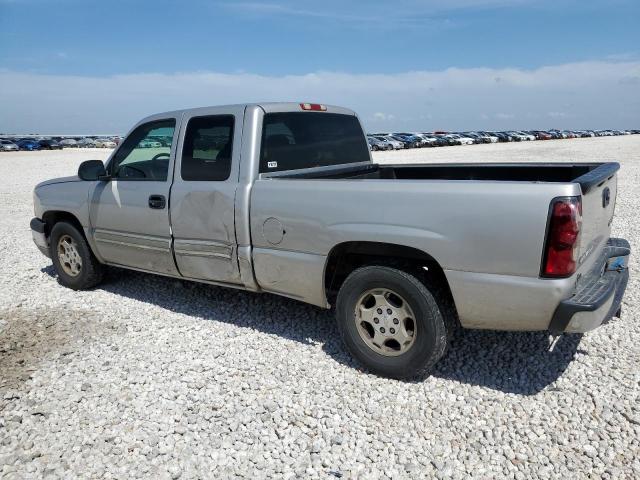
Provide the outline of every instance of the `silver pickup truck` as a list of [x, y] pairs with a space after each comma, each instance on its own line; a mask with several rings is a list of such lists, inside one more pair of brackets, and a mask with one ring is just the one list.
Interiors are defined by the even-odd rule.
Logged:
[[618, 163], [380, 165], [373, 162], [357, 115], [345, 108], [303, 103], [266, 103], [191, 109], [153, 115], [138, 123], [105, 163], [92, 159], [81, 164], [77, 176], [50, 180], [37, 185], [34, 192], [35, 217], [30, 224], [37, 247], [52, 260], [62, 285], [78, 290], [97, 286], [107, 265], [259, 292], [272, 292], [325, 308], [335, 307], [339, 330], [348, 349], [362, 364], [377, 374], [400, 378], [427, 371], [442, 356], [456, 324], [467, 328], [509, 330], [548, 330], [553, 334], [590, 331], [618, 313], [628, 278], [629, 242], [609, 236], [616, 198]]

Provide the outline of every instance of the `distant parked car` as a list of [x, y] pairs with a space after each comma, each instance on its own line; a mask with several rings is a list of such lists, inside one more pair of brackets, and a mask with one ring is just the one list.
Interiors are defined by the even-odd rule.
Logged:
[[149, 139], [152, 141], [156, 141], [160, 143], [162, 147], [171, 147], [172, 143], [172, 137], [162, 137], [158, 136], [160, 137], [153, 137]]
[[470, 138], [472, 139], [474, 144], [480, 144], [485, 143], [483, 137], [479, 134], [475, 132], [463, 132], [465, 133], [459, 135], [462, 137]]
[[483, 136], [483, 138], [488, 138], [489, 142], [485, 142], [488, 143], [496, 143], [499, 141], [498, 137], [495, 133], [491, 132], [478, 132], [479, 134]]
[[449, 146], [454, 144], [453, 140], [446, 137], [447, 136], [436, 134], [438, 135], [434, 135], [434, 137], [436, 141], [435, 146], [441, 147], [444, 146]]
[[536, 139], [535, 135], [534, 135], [529, 132], [523, 131], [519, 131], [516, 133], [518, 133], [525, 137], [523, 138], [527, 141], [532, 141], [536, 140]]
[[409, 137], [405, 137], [401, 135], [395, 134], [391, 135], [391, 137], [395, 140], [402, 142], [404, 144], [404, 148], [415, 148], [419, 146], [420, 142], [418, 139], [410, 139]]
[[26, 139], [22, 139], [24, 140], [19, 141], [17, 145], [18, 145], [20, 150], [33, 151], [40, 150], [41, 148], [38, 142], [34, 140]]
[[470, 136], [471, 134], [475, 135], [475, 138], [479, 141], [476, 143], [493, 143], [497, 142], [497, 137], [494, 137], [484, 132], [468, 132], [470, 133], [465, 133], [465, 136]]
[[60, 145], [57, 141], [49, 139], [45, 139], [38, 142], [41, 148], [41, 149], [50, 150], [62, 150], [64, 146]]
[[474, 142], [476, 144], [489, 143], [490, 141], [487, 136], [485, 139], [485, 136], [477, 132], [464, 132], [460, 134], [460, 135], [464, 137], [471, 138]]
[[0, 139], [0, 151], [17, 151], [21, 148], [17, 145], [13, 142], [8, 140]]
[[454, 140], [454, 144], [461, 145], [471, 145], [475, 143], [475, 139], [458, 134], [450, 134], [445, 137], [447, 137]]
[[370, 150], [374, 151], [383, 150], [392, 150], [393, 146], [389, 143], [385, 141], [377, 139], [378, 138], [372, 137], [367, 137], [367, 141], [369, 145]]
[[432, 142], [428, 139], [428, 137], [419, 133], [412, 133], [414, 134], [409, 134], [409, 137], [412, 138], [416, 139], [418, 142], [418, 147], [428, 147], [432, 146]]
[[507, 133], [510, 137], [512, 142], [513, 141], [517, 141], [515, 142], [523, 141], [527, 141], [528, 137], [522, 133], [517, 131], [508, 131]]
[[404, 143], [398, 140], [397, 140], [390, 136], [375, 135], [372, 137], [390, 144], [394, 150], [402, 149], [406, 148], [405, 147]]
[[481, 137], [477, 135], [473, 137], [465, 133], [461, 134], [458, 134], [462, 139], [471, 140], [471, 143], [467, 141], [463, 142], [463, 144], [481, 144], [485, 142], [484, 141]]
[[94, 142], [96, 147], [101, 148], [114, 148], [116, 147], [116, 143], [110, 140], [105, 140], [99, 139]]
[[509, 142], [511, 141], [510, 137], [507, 133], [503, 132], [493, 132], [493, 135], [497, 136], [498, 142]]
[[139, 148], [158, 148], [163, 146], [160, 142], [146, 139], [141, 141], [138, 145]]
[[592, 134], [592, 132], [583, 130], [582, 130], [580, 131], [574, 131], [573, 133], [579, 138], [588, 138], [596, 135]]
[[561, 139], [563, 138], [562, 133], [556, 130], [550, 130], [545, 132], [551, 135], [552, 139]]
[[538, 140], [549, 140], [553, 139], [552, 135], [547, 132], [541, 131], [535, 131], [531, 133], [536, 136], [537, 141]]
[[394, 134], [394, 135], [400, 137], [401, 137], [412, 143], [412, 148], [417, 148], [425, 146], [425, 144], [424, 140], [420, 137], [412, 133], [402, 132]]
[[92, 148], [96, 147], [96, 142], [94, 139], [90, 138], [83, 138], [78, 141], [78, 146], [84, 148]]
[[76, 148], [78, 147], [78, 142], [74, 139], [66, 138], [68, 139], [63, 139], [59, 142], [63, 147]]
[[424, 145], [424, 146], [433, 147], [437, 146], [437, 141], [436, 137], [430, 134], [426, 133], [419, 133], [415, 135], [423, 139]]

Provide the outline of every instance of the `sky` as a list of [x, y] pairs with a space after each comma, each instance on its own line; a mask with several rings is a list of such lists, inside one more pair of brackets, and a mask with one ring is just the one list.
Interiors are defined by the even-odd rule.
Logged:
[[199, 106], [267, 101], [299, 101], [335, 104], [356, 109], [367, 131], [483, 130], [569, 128], [640, 128], [640, 0], [433, 0], [357, 1], [353, 0], [183, 1], [0, 0], [0, 133], [125, 133], [139, 118], [161, 111]]

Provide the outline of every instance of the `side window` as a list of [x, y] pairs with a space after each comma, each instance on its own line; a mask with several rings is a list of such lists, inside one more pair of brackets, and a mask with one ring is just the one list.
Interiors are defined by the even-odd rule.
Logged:
[[185, 136], [181, 165], [181, 178], [186, 181], [223, 181], [229, 179], [231, 168], [234, 121], [233, 115], [218, 115], [212, 116], [195, 117], [189, 120]]
[[166, 181], [168, 173], [170, 154], [175, 128], [175, 119], [167, 119], [144, 124], [135, 129], [124, 141], [114, 157], [109, 167], [112, 178], [129, 180]]

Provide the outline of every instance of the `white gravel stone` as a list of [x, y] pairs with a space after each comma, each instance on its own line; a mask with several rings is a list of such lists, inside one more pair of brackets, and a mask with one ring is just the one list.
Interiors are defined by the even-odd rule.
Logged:
[[419, 382], [398, 382], [363, 373], [341, 346], [331, 313], [287, 299], [223, 289], [121, 270], [111, 269], [105, 283], [92, 291], [76, 292], [59, 286], [49, 262], [31, 242], [32, 188], [41, 179], [73, 174], [81, 160], [107, 157], [105, 150], [73, 150], [0, 154], [0, 461], [0, 478], [395, 478], [640, 478], [640, 285], [636, 276], [640, 247], [640, 136], [631, 136], [385, 152], [375, 152], [375, 160], [386, 162], [494, 161], [621, 161], [614, 233], [632, 242], [631, 278], [623, 306], [623, 316], [587, 335], [562, 337], [553, 353], [547, 353], [548, 338], [542, 333], [461, 332], [431, 376]]

